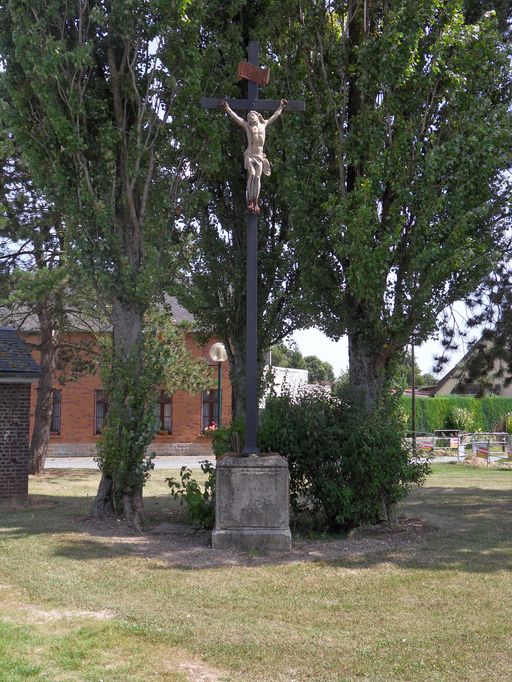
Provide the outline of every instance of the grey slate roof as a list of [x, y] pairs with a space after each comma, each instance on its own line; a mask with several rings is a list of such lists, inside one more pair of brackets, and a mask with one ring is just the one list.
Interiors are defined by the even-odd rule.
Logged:
[[42, 371], [32, 358], [30, 351], [26, 344], [18, 337], [14, 329], [6, 327], [0, 327], [0, 381], [4, 378], [35, 379], [41, 377]]
[[195, 320], [193, 315], [181, 305], [175, 297], [170, 297], [166, 295], [165, 300], [166, 304], [170, 304], [172, 311], [172, 315], [175, 322], [182, 322], [186, 321], [192, 323], [194, 323]]
[[[21, 306], [14, 311], [4, 307], [0, 307], [0, 324], [8, 325], [26, 333], [35, 332], [39, 331], [39, 324], [37, 316], [28, 309]], [[68, 314], [68, 319], [70, 330], [78, 331], [99, 332], [107, 332], [112, 329], [108, 321], [86, 320], [76, 315]], [[194, 318], [192, 314], [179, 304], [176, 298], [164, 295], [164, 303], [171, 308], [173, 320], [176, 322], [186, 321], [194, 324]]]

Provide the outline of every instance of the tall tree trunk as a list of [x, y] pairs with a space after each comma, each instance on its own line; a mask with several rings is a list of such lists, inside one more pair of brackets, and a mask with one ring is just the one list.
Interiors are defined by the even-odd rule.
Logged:
[[57, 353], [57, 348], [54, 337], [54, 330], [51, 311], [49, 304], [45, 302], [39, 305], [37, 311], [41, 336], [39, 345], [40, 355], [40, 366], [43, 372], [38, 384], [35, 412], [34, 426], [30, 445], [29, 464], [29, 474], [38, 475], [43, 473], [48, 450], [52, 412], [52, 389]]
[[[104, 470], [90, 516], [102, 519], [107, 518], [114, 513], [123, 514], [128, 523], [138, 531], [142, 531], [143, 521], [142, 482], [124, 486], [117, 474], [119, 469], [124, 468], [124, 478], [129, 479], [144, 457], [145, 451], [140, 451], [137, 463], [131, 453], [129, 457], [123, 457], [123, 445], [120, 441], [118, 456], [112, 470]], [[141, 352], [142, 344], [143, 313], [137, 303], [116, 298], [113, 303], [112, 316], [113, 342], [113, 359], [112, 372], [126, 371], [125, 363], [130, 362], [130, 382], [140, 380], [143, 369]], [[109, 400], [118, 400], [119, 405], [116, 413], [128, 421], [129, 388], [122, 376], [113, 376], [112, 384], [116, 386], [116, 396], [108, 396]], [[126, 471], [126, 465], [133, 467], [133, 471]], [[113, 405], [109, 404], [109, 410], [113, 410]], [[116, 507], [116, 501], [122, 508]], [[136, 474], [133, 479], [137, 479]], [[121, 485], [121, 489], [116, 488]]]
[[390, 354], [386, 352], [379, 352], [372, 348], [358, 335], [349, 332], [348, 337], [349, 345], [349, 378], [352, 389], [361, 397], [368, 408], [372, 408], [377, 402], [384, 388], [387, 377], [387, 367]]
[[111, 518], [115, 515], [114, 500], [113, 481], [112, 476], [102, 472], [102, 474], [97, 493], [90, 512], [91, 517], [103, 520], [107, 518]]

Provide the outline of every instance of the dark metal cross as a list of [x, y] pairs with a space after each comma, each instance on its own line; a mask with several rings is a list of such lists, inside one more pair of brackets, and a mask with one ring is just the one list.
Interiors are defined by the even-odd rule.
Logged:
[[[257, 270], [258, 246], [257, 232], [258, 214], [250, 212], [247, 216], [247, 266], [246, 289], [246, 397], [245, 446], [242, 452], [242, 456], [256, 455], [261, 454], [256, 444], [258, 419], [258, 377], [257, 354], [257, 285], [258, 281]], [[232, 110], [248, 111], [276, 111], [280, 105], [280, 100], [260, 100], [258, 96], [259, 92], [259, 85], [268, 82], [268, 70], [259, 69], [259, 41], [250, 41], [248, 48], [248, 62], [241, 63], [238, 70], [239, 76], [248, 80], [248, 99], [235, 99], [225, 98]], [[200, 104], [205, 108], [221, 108], [225, 99], [203, 97]], [[304, 111], [305, 105], [303, 101], [289, 100], [286, 105], [286, 111]]]
[[[259, 99], [259, 84], [249, 76], [255, 71], [252, 69], [247, 73], [240, 76], [248, 80], [248, 95], [247, 99], [215, 98], [201, 97], [201, 105], [205, 108], [221, 108], [222, 103], [225, 99], [233, 110], [252, 111], [276, 111], [280, 104], [280, 100], [271, 100]], [[260, 70], [262, 74], [266, 73], [259, 65], [259, 41], [250, 41], [248, 47], [248, 64]], [[293, 100], [289, 100], [286, 106], [286, 111], [304, 111], [305, 105], [303, 101]], [[262, 79], [258, 79], [260, 83], [266, 82]]]

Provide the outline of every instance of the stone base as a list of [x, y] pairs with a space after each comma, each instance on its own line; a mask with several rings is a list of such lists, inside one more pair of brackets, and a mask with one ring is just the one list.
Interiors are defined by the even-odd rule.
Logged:
[[290, 530], [241, 528], [234, 530], [219, 530], [215, 529], [212, 535], [212, 547], [215, 549], [235, 549], [247, 551], [253, 550], [270, 551], [287, 551], [291, 549], [291, 535]]
[[242, 457], [230, 453], [216, 463], [216, 524], [212, 536], [212, 545], [213, 549], [280, 551], [288, 551], [291, 547], [291, 535], [289, 527], [289, 483], [288, 464], [284, 458], [275, 454], [259, 456]]

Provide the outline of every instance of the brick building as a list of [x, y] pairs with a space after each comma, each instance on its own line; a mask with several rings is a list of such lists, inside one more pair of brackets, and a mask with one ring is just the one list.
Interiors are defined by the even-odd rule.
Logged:
[[27, 347], [16, 334], [14, 329], [0, 327], [0, 498], [10, 498], [27, 496], [28, 490], [29, 428], [30, 414], [30, 401], [31, 383], [36, 382], [42, 372], [33, 360]]
[[[209, 359], [209, 351], [215, 339], [200, 346], [195, 333], [186, 333], [186, 345], [194, 357], [204, 357], [212, 367], [212, 388], [200, 394], [177, 392], [171, 396], [161, 393], [155, 408], [155, 437], [150, 449], [158, 455], [172, 454], [211, 455], [211, 440], [203, 430], [218, 418], [217, 366]], [[67, 381], [61, 385], [56, 374], [54, 382], [52, 420], [48, 456], [89, 456], [94, 454], [96, 443], [101, 432], [108, 408], [101, 381], [100, 371], [84, 375], [73, 381]], [[231, 387], [228, 371], [222, 371], [222, 424], [229, 423], [231, 416]], [[27, 319], [23, 326], [24, 338], [30, 343], [38, 342], [35, 322]], [[172, 303], [173, 319], [178, 322], [184, 320], [193, 321], [192, 316], [173, 299]], [[72, 334], [74, 342], [93, 337], [89, 332], [78, 330]], [[32, 387], [31, 403], [32, 407], [31, 424], [32, 429], [37, 386]], [[38, 353], [33, 351], [34, 360], [38, 361]]]

